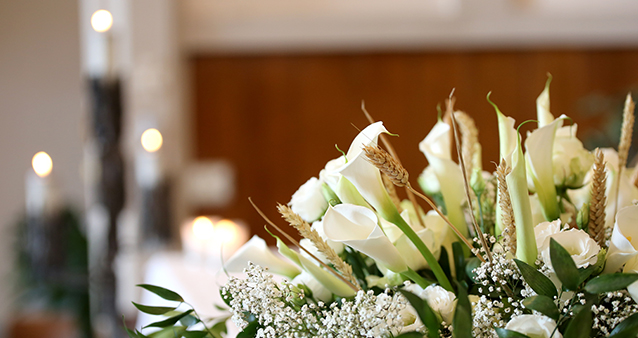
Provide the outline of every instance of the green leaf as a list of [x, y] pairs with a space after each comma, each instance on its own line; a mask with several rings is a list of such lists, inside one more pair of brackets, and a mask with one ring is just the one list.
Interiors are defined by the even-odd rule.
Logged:
[[184, 299], [178, 294], [172, 291], [158, 286], [146, 284], [139, 284], [138, 287], [141, 287], [151, 292], [164, 299], [171, 301], [184, 302]]
[[463, 281], [466, 279], [465, 266], [465, 257], [462, 246], [460, 242], [452, 242], [453, 255], [453, 259], [455, 264], [456, 278], [459, 281]]
[[471, 304], [468, 297], [467, 290], [459, 283], [457, 283], [458, 292], [457, 293], [457, 304], [452, 324], [453, 328], [453, 337], [458, 338], [472, 338], [472, 325], [471, 308]]
[[567, 290], [577, 290], [579, 283], [579, 272], [569, 252], [560, 245], [557, 241], [550, 237], [550, 256], [552, 265], [557, 276]]
[[237, 338], [254, 338], [256, 334], [259, 327], [259, 325], [257, 321], [251, 321], [244, 329], [244, 330], [239, 333], [236, 337]]
[[638, 274], [620, 273], [614, 273], [610, 274], [601, 275], [589, 281], [585, 286], [585, 290], [590, 293], [596, 294], [610, 292], [618, 290], [627, 288], [629, 285], [638, 280]]
[[592, 315], [591, 311], [589, 307], [583, 307], [571, 320], [568, 325], [562, 338], [574, 338], [589, 337], [591, 331], [592, 321]]
[[535, 268], [524, 262], [514, 258], [514, 260], [524, 278], [525, 281], [537, 294], [546, 296], [552, 298], [558, 295], [556, 288], [549, 278], [544, 275]]
[[416, 311], [421, 321], [426, 327], [428, 331], [428, 337], [432, 338], [436, 338], [440, 337], [439, 332], [440, 327], [440, 323], [434, 312], [430, 307], [427, 302], [416, 295], [406, 290], [400, 289], [399, 291], [408, 301]]
[[180, 323], [185, 326], [188, 327], [189, 327], [199, 322], [199, 319], [192, 315], [188, 315], [180, 319]]
[[466, 274], [472, 281], [476, 282], [474, 279], [475, 275], [472, 271], [481, 265], [481, 261], [476, 257], [473, 257], [468, 259], [467, 258], [465, 268]]
[[424, 336], [423, 334], [415, 331], [411, 332], [402, 333], [394, 338], [423, 338]]
[[129, 338], [139, 338], [137, 334], [136, 333], [125, 326], [124, 327], [125, 331], [126, 331]]
[[609, 336], [609, 338], [635, 338], [638, 334], [638, 313], [634, 313], [634, 314], [628, 317], [618, 324], [612, 331]]
[[135, 307], [140, 311], [147, 314], [156, 315], [162, 315], [168, 312], [173, 311], [177, 308], [175, 307], [158, 307], [142, 305], [134, 302], [132, 302]]
[[495, 330], [499, 338], [529, 338], [528, 336], [518, 332], [502, 328], [495, 328]]
[[542, 295], [538, 295], [531, 297], [527, 298], [523, 301], [523, 305], [528, 309], [535, 310], [557, 321], [559, 317], [560, 313], [556, 305], [552, 299], [546, 296]]
[[136, 333], [138, 337], [139, 338], [149, 338], [149, 337], [143, 334], [137, 330], [136, 329]]
[[209, 332], [203, 331], [186, 331], [182, 333], [182, 337], [187, 338], [201, 338], [205, 337], [208, 333]]
[[193, 312], [193, 308], [189, 310], [164, 320], [152, 323], [144, 327], [145, 328], [152, 327], [156, 327], [163, 328], [172, 326], [178, 322], [179, 320]]
[[441, 268], [449, 280], [452, 280], [451, 272], [448, 254], [447, 250], [445, 248], [441, 248], [440, 256], [438, 261]]

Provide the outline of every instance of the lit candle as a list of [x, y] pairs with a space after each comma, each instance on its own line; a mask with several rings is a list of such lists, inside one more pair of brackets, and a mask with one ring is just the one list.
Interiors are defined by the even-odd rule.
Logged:
[[161, 133], [155, 128], [151, 128], [144, 131], [141, 136], [141, 140], [142, 150], [137, 152], [136, 161], [136, 178], [141, 187], [150, 189], [157, 186], [162, 177], [162, 170], [160, 160], [160, 150], [163, 144], [163, 138]]
[[28, 216], [40, 218], [50, 215], [59, 207], [59, 198], [54, 181], [51, 177], [52, 167], [52, 158], [45, 152], [37, 152], [32, 159], [32, 166], [33, 170], [28, 170], [26, 174], [26, 207]]
[[112, 74], [114, 70], [114, 53], [113, 38], [110, 31], [113, 25], [113, 17], [110, 12], [104, 9], [100, 9], [93, 13], [90, 20], [91, 26], [96, 33], [102, 33], [97, 35], [89, 42], [90, 46], [88, 50], [89, 73], [99, 77], [103, 77], [106, 75]]
[[199, 262], [207, 262], [216, 267], [221, 267], [222, 259], [227, 259], [248, 240], [249, 233], [247, 228], [241, 224], [227, 219], [221, 219], [214, 217], [200, 216], [184, 223], [180, 230], [182, 241], [183, 249], [187, 258]]

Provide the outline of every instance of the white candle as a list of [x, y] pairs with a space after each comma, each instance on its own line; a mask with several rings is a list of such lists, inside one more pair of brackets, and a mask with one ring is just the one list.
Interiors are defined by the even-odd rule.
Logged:
[[51, 176], [52, 168], [52, 161], [49, 155], [44, 152], [39, 152], [32, 157], [32, 166], [33, 170], [28, 170], [26, 174], [26, 203], [27, 215], [30, 217], [45, 217], [56, 211], [59, 207], [59, 195], [54, 181]]
[[160, 154], [160, 150], [163, 144], [163, 138], [160, 132], [156, 128], [151, 128], [144, 131], [141, 136], [141, 141], [142, 149], [137, 151], [136, 156], [136, 179], [141, 187], [149, 189], [156, 187], [159, 183], [163, 175]]
[[222, 259], [226, 260], [248, 240], [249, 232], [246, 226], [234, 221], [217, 217], [212, 217], [200, 216], [194, 219], [189, 220], [183, 224], [180, 230], [182, 241], [182, 245], [187, 259], [200, 263], [207, 263], [214, 267], [221, 267]]

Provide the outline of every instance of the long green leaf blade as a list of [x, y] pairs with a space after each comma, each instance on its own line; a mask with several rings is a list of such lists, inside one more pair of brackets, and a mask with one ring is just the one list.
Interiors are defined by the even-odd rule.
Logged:
[[518, 332], [502, 328], [495, 328], [495, 330], [499, 338], [529, 338], [528, 336]]
[[408, 301], [416, 311], [421, 321], [426, 327], [428, 331], [428, 337], [432, 338], [436, 338], [440, 337], [439, 333], [440, 327], [439, 321], [434, 312], [427, 303], [427, 302], [416, 295], [408, 291], [404, 290], [398, 290]]
[[184, 299], [178, 294], [172, 291], [158, 286], [147, 284], [138, 284], [137, 286], [145, 289], [155, 294], [164, 299], [171, 301], [184, 302]]
[[144, 328], [153, 327], [163, 328], [172, 326], [178, 322], [179, 320], [193, 312], [193, 308], [189, 310], [184, 312], [164, 320], [152, 323], [144, 327]]
[[579, 283], [579, 272], [569, 252], [560, 245], [557, 241], [550, 237], [550, 256], [552, 265], [557, 276], [567, 290], [577, 290]]
[[596, 294], [610, 292], [618, 290], [627, 288], [631, 284], [638, 280], [638, 274], [620, 273], [609, 274], [601, 275], [589, 281], [585, 286], [585, 290], [590, 293]]
[[514, 259], [515, 262], [528, 285], [534, 290], [537, 294], [546, 296], [552, 298], [558, 295], [556, 288], [549, 278], [544, 275], [535, 268], [524, 262], [517, 259]]
[[134, 302], [132, 302], [135, 307], [140, 311], [147, 314], [156, 315], [162, 315], [168, 312], [173, 311], [177, 308], [173, 307], [159, 307], [142, 305]]

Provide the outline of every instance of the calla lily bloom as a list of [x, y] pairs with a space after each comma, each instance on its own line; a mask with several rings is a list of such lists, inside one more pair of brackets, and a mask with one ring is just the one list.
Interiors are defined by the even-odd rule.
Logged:
[[605, 273], [613, 273], [620, 269], [623, 265], [631, 260], [634, 261], [638, 258], [638, 227], [635, 226], [638, 224], [638, 206], [630, 206], [619, 210], [613, 230], [605, 268]]
[[399, 273], [408, 270], [408, 267], [398, 251], [386, 236], [378, 224], [378, 219], [375, 213], [371, 210], [367, 208], [359, 206], [347, 204], [341, 204], [334, 207], [330, 207], [326, 213], [323, 220], [324, 230], [327, 238], [333, 241], [342, 243], [351, 247], [367, 255], [390, 270]]
[[538, 126], [543, 127], [553, 122], [554, 121], [554, 117], [550, 110], [550, 100], [549, 89], [552, 78], [550, 76], [547, 81], [544, 89], [538, 97], [536, 101], [537, 108], [537, 112]]
[[280, 258], [273, 253], [262, 238], [255, 235], [247, 242], [224, 264], [227, 271], [239, 273], [243, 272], [248, 266], [249, 261], [257, 265], [264, 267], [268, 267], [269, 271], [292, 279], [302, 271], [293, 264]]
[[553, 151], [554, 139], [558, 128], [562, 127], [562, 119], [558, 119], [545, 126], [535, 130], [529, 134], [525, 142], [527, 169], [527, 173], [531, 179], [542, 206], [543, 213], [547, 221], [552, 221], [560, 217], [560, 211], [558, 205], [556, 189], [554, 182], [553, 161], [552, 157]]
[[331, 273], [325, 270], [314, 262], [295, 251], [291, 249], [276, 236], [277, 244], [280, 253], [294, 262], [306, 272], [311, 275], [322, 285], [331, 292], [340, 297], [348, 297], [353, 296], [356, 292], [347, 284]]
[[466, 238], [468, 234], [468, 229], [462, 207], [465, 196], [463, 175], [458, 164], [453, 161], [451, 157], [451, 126], [439, 120], [425, 138], [419, 145], [419, 149], [424, 153], [437, 178], [445, 204], [448, 218], [459, 230]]

